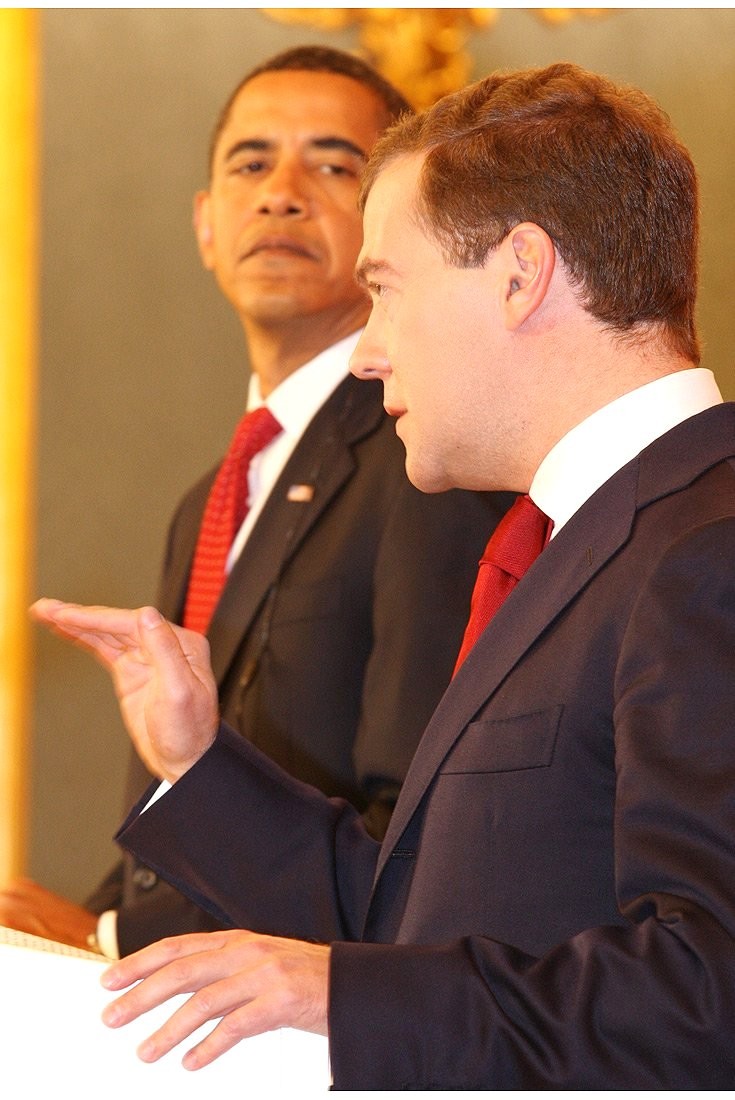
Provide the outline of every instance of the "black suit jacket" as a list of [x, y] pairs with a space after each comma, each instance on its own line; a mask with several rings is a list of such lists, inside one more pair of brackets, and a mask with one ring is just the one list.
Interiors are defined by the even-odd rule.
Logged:
[[[453, 493], [428, 496], [413, 488], [405, 475], [405, 451], [382, 407], [382, 386], [348, 377], [315, 415], [278, 480], [230, 576], [208, 632], [223, 719], [293, 775], [329, 794], [347, 799], [363, 812], [373, 834], [381, 837], [418, 740], [450, 676], [461, 641], [478, 561], [490, 533], [513, 497], [508, 494]], [[146, 867], [131, 862], [117, 867], [89, 903], [95, 911], [117, 907], [119, 945], [124, 954], [164, 935], [212, 927], [212, 920], [174, 892]], [[210, 473], [182, 500], [170, 528], [158, 606], [171, 621], [181, 621], [191, 563], [204, 507], [216, 471]], [[151, 780], [135, 756], [130, 780], [128, 806]], [[313, 488], [310, 494], [289, 492], [293, 485]]]
[[[223, 729], [211, 750], [149, 811], [126, 822], [120, 841], [240, 926], [335, 941], [330, 984], [330, 1050], [337, 1089], [660, 1089], [731, 1088], [735, 1075], [735, 405], [725, 405], [693, 417], [651, 445], [603, 486], [562, 529], [499, 611], [445, 693], [416, 752], [382, 847], [367, 839], [355, 815], [282, 776], [274, 788], [275, 769]], [[218, 844], [223, 798], [239, 809], [237, 834]]]

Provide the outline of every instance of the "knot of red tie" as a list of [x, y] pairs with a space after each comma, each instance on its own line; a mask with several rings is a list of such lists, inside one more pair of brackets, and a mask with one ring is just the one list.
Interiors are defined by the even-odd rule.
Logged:
[[480, 565], [487, 564], [493, 565], [511, 575], [518, 581], [524, 574], [548, 542], [552, 526], [548, 518], [531, 499], [529, 495], [518, 496], [513, 505], [501, 520], [490, 539], [480, 561]]
[[470, 616], [454, 671], [454, 675], [495, 613], [550, 539], [553, 523], [527, 495], [519, 496], [495, 529], [480, 560], [478, 574], [472, 596]]
[[229, 542], [231, 544], [248, 511], [248, 489], [247, 482], [249, 466], [253, 458], [262, 450], [282, 431], [282, 427], [269, 408], [264, 405], [245, 414], [237, 426], [228, 455], [228, 461], [231, 451], [232, 457], [228, 477], [234, 477], [236, 484], [234, 495], [234, 517]]
[[208, 498], [200, 529], [190, 576], [183, 622], [187, 628], [205, 633], [225, 582], [227, 559], [234, 539], [248, 511], [248, 470], [252, 459], [278, 435], [282, 428], [268, 407], [262, 406], [244, 415], [237, 426], [227, 453], [219, 469]]

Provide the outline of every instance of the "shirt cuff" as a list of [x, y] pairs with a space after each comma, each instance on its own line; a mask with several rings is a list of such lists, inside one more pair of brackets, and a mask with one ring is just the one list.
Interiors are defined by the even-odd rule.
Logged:
[[102, 913], [98, 920], [96, 933], [99, 950], [103, 955], [112, 960], [120, 959], [117, 935], [117, 910], [109, 910]]
[[155, 790], [146, 804], [139, 812], [143, 813], [156, 801], [164, 794], [171, 789], [172, 784], [166, 780], [162, 780], [156, 790]]

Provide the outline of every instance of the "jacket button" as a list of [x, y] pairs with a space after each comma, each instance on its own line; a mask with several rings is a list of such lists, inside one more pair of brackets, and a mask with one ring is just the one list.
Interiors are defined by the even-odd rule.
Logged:
[[141, 866], [134, 871], [132, 878], [134, 884], [142, 890], [146, 891], [151, 889], [158, 883], [158, 877], [156, 873], [149, 868]]

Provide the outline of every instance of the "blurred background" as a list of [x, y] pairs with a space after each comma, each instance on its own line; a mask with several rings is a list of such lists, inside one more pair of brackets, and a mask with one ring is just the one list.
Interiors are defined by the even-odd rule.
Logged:
[[[701, 307], [704, 365], [714, 369], [727, 398], [735, 399], [735, 313], [730, 296], [735, 280], [735, 11], [724, 9], [41, 9], [37, 14], [38, 136], [38, 321], [32, 420], [30, 523], [24, 592], [90, 603], [136, 606], [153, 600], [167, 522], [182, 491], [221, 455], [244, 404], [248, 369], [238, 321], [199, 262], [191, 227], [192, 195], [206, 183], [208, 140], [214, 120], [229, 92], [249, 68], [278, 50], [297, 44], [323, 42], [372, 57], [419, 107], [450, 88], [493, 70], [570, 60], [646, 89], [667, 109], [700, 170], [703, 216]], [[0, 738], [19, 749], [28, 827], [16, 846], [15, 868], [80, 901], [116, 857], [112, 836], [119, 823], [128, 744], [107, 677], [88, 658], [43, 632], [30, 630], [24, 714], [15, 733], [7, 721]], [[0, 829], [15, 830], [21, 809], [3, 823], [0, 808]]]

